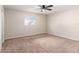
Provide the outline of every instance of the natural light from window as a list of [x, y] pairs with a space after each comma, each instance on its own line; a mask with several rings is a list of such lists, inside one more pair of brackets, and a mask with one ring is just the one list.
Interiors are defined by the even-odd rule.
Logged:
[[34, 16], [26, 16], [24, 20], [24, 25], [35, 25], [36, 21], [36, 17]]

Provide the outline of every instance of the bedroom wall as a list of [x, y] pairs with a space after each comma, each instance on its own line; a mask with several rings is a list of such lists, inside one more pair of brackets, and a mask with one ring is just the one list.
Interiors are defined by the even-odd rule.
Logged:
[[1, 5], [0, 7], [0, 52], [1, 50], [1, 45], [2, 41], [1, 43], [2, 36], [1, 27], [1, 19], [2, 21], [1, 16]]
[[3, 31], [4, 23], [3, 25], [4, 17], [4, 9], [2, 5], [0, 5], [0, 51], [1, 51], [3, 40], [4, 40], [3, 35]]
[[[32, 35], [44, 33], [46, 32], [46, 26], [45, 15], [44, 15], [33, 13], [20, 11], [8, 9], [5, 9], [5, 32], [4, 30], [5, 34], [4, 37], [5, 35], [5, 39], [13, 38], [18, 37], [20, 37]], [[24, 23], [24, 18], [27, 16], [35, 16], [36, 18], [36, 24], [34, 25], [29, 26], [31, 25], [28, 26], [25, 26]]]
[[47, 27], [48, 33], [53, 34], [57, 36], [63, 37], [75, 40], [78, 40], [79, 42], [79, 9], [73, 9], [75, 10], [71, 10], [58, 13], [54, 14], [52, 14], [48, 15], [47, 19], [49, 20], [47, 22], [48, 26], [47, 24], [48, 29]]

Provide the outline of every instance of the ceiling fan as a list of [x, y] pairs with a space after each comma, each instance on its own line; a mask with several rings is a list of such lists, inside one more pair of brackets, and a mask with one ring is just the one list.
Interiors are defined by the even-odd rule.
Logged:
[[40, 9], [41, 7], [41, 12], [45, 11], [46, 10], [51, 11], [53, 10], [49, 8], [54, 6], [52, 5], [39, 5]]

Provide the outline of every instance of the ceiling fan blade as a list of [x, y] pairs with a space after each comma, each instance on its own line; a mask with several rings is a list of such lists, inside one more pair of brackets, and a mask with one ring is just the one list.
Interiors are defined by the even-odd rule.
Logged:
[[49, 5], [46, 7], [53, 7], [53, 5]]
[[44, 9], [47, 7], [45, 5], [39, 5], [39, 8], [40, 6], [43, 10]]
[[46, 9], [50, 11], [53, 9]]

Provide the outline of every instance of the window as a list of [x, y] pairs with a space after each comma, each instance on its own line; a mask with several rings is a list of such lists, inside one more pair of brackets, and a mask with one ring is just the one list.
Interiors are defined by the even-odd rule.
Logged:
[[24, 25], [35, 25], [36, 21], [36, 17], [34, 16], [26, 16], [24, 20]]

